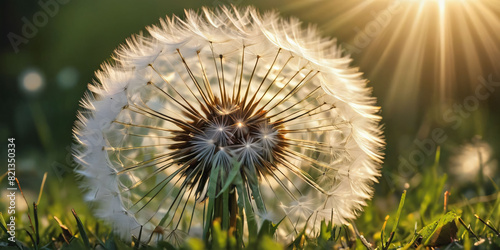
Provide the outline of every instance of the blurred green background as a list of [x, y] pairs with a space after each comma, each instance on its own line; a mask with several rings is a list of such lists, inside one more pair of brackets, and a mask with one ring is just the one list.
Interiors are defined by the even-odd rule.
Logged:
[[[263, 11], [275, 8], [285, 16], [295, 16], [304, 21], [304, 25], [316, 24], [324, 36], [335, 37], [346, 53], [351, 54], [353, 67], [360, 67], [381, 107], [386, 140], [386, 158], [374, 201], [381, 210], [377, 212], [383, 218], [388, 210], [395, 210], [402, 190], [419, 186], [423, 175], [434, 160], [435, 142], [430, 143], [434, 129], [441, 129], [447, 138], [440, 142], [441, 152], [439, 174], [448, 173], [452, 179], [447, 182], [447, 189], [452, 189], [452, 200], [494, 193], [494, 184], [500, 185], [497, 161], [500, 150], [500, 86], [494, 87], [488, 98], [477, 98], [476, 90], [483, 79], [500, 83], [500, 4], [496, 1], [467, 1], [471, 4], [445, 3], [445, 8], [436, 1], [306, 1], [185, 0], [176, 2], [163, 0], [133, 1], [67, 0], [63, 3], [45, 0], [39, 1], [4, 0], [0, 2], [1, 16], [1, 117], [0, 128], [1, 162], [6, 163], [7, 138], [16, 137], [17, 175], [29, 200], [36, 200], [43, 174], [48, 171], [46, 204], [68, 201], [68, 207], [77, 207], [82, 203], [72, 172], [73, 164], [71, 158], [72, 128], [81, 98], [101, 63], [109, 59], [114, 49], [132, 34], [144, 31], [145, 26], [158, 23], [159, 18], [175, 14], [182, 17], [184, 8], [214, 7], [220, 4], [253, 5]], [[476, 142], [480, 139], [490, 150], [480, 157], [489, 159], [483, 166], [490, 164], [493, 170], [486, 176], [476, 174], [473, 181], [480, 181], [480, 188], [460, 179], [461, 172], [466, 173], [453, 158], [464, 143]], [[27, 21], [35, 24], [36, 29], [23, 34]], [[458, 105], [469, 105], [470, 111], [460, 113]], [[49, 12], [43, 6], [46, 2], [57, 3]], [[429, 142], [423, 149], [416, 140]], [[480, 164], [473, 160], [470, 168]], [[478, 100], [475, 106], [474, 97]]]

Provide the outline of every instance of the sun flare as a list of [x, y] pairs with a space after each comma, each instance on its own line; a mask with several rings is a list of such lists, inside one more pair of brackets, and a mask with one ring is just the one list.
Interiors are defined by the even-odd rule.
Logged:
[[[294, 13], [303, 13], [305, 19], [321, 23], [320, 29], [339, 37], [351, 37], [341, 43], [346, 53], [352, 55], [367, 75], [379, 89], [384, 89], [386, 95], [382, 104], [385, 108], [385, 112], [393, 115], [416, 114], [425, 106], [440, 106], [442, 110], [448, 108], [455, 102], [470, 94], [479, 83], [478, 78], [492, 74], [500, 74], [499, 70], [495, 63], [500, 56], [500, 34], [498, 30], [500, 26], [500, 6], [497, 1], [479, 0], [403, 0], [399, 1], [366, 1], [345, 3], [340, 1], [317, 1], [314, 5], [296, 1], [288, 2], [284, 8]], [[406, 122], [415, 123], [411, 118]], [[306, 8], [308, 12], [299, 12]]]

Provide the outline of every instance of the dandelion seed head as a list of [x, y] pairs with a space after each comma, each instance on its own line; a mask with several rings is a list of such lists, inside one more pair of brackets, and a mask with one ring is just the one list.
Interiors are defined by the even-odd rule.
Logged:
[[142, 226], [143, 239], [149, 240], [161, 234], [163, 239], [180, 238], [171, 236], [201, 227], [209, 180], [214, 169], [220, 169], [219, 178], [225, 179], [237, 161], [244, 184], [253, 197], [261, 196], [266, 207], [257, 208], [256, 201], [251, 202], [258, 213], [281, 221], [278, 234], [287, 239], [306, 226], [308, 232], [315, 232], [321, 220], [342, 224], [355, 217], [373, 193], [371, 186], [379, 175], [384, 142], [379, 123], [378, 109], [366, 83], [357, 69], [349, 67], [350, 60], [332, 40], [320, 37], [314, 28], [303, 29], [297, 19], [281, 19], [276, 12], [260, 13], [253, 8], [223, 7], [219, 9], [205, 9], [201, 12], [186, 11], [185, 18], [172, 17], [161, 20], [159, 25], [148, 27], [149, 36], [140, 34], [132, 37], [116, 51], [114, 64], [104, 64], [96, 74], [96, 82], [88, 86], [92, 94], [84, 96], [74, 131], [75, 141], [74, 154], [86, 200], [95, 207], [94, 211], [98, 217], [111, 222], [122, 238], [129, 239], [131, 235], [138, 236]]

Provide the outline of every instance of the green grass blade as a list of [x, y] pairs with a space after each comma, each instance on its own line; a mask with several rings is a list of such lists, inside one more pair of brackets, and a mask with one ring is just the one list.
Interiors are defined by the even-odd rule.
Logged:
[[233, 162], [233, 167], [229, 173], [223, 187], [219, 193], [217, 195], [218, 198], [226, 189], [227, 191], [229, 187], [233, 182], [233, 181], [238, 174], [240, 173], [241, 163], [234, 161]]
[[206, 220], [207, 222], [204, 229], [204, 236], [205, 240], [208, 240], [208, 234], [209, 230], [212, 225], [213, 215], [213, 209], [215, 204], [215, 199], [217, 188], [219, 171], [219, 167], [218, 166], [214, 166], [211, 171], [209, 179], [208, 188], [208, 202], [207, 215]]
[[76, 213], [76, 212], [73, 208], [72, 210], [73, 216], [74, 216], [77, 223], [77, 226], [83, 241], [85, 246], [89, 248], [90, 248], [90, 244], [89, 239], [86, 232], [84, 227], [81, 221]]
[[404, 206], [407, 191], [405, 190], [402, 195], [400, 201], [396, 216], [396, 220], [394, 225], [393, 226], [392, 232], [393, 234], [396, 230], [399, 224], [399, 222], [401, 215], [402, 210]]
[[456, 222], [459, 216], [454, 212], [451, 211], [443, 215], [437, 220], [429, 224], [420, 230], [419, 233], [422, 237], [422, 241], [424, 246], [431, 246], [449, 244], [448, 240], [452, 238], [456, 235]]
[[[283, 217], [283, 219], [276, 224], [275, 224], [271, 221], [268, 220], [264, 220], [259, 231], [258, 235], [258, 239], [259, 241], [265, 237], [267, 236], [271, 238], [273, 237], [275, 233], [278, 228], [279, 224], [285, 219]], [[324, 223], [324, 221], [321, 222]]]
[[382, 249], [386, 249], [385, 242], [385, 229], [387, 224], [388, 218], [389, 220], [389, 216], [388, 214], [385, 218], [385, 220], [382, 227], [380, 234]]
[[38, 247], [32, 235], [28, 230], [24, 229], [26, 233], [27, 233], [31, 240], [34, 246], [34, 249], [38, 250]]
[[243, 245], [244, 245], [243, 238], [244, 222], [243, 224], [244, 216], [241, 212], [240, 214], [241, 215], [237, 217], [236, 228], [236, 245], [240, 250]]
[[436, 179], [438, 176], [437, 172], [438, 172], [439, 163], [441, 155], [441, 150], [440, 146], [437, 146], [436, 152], [435, 155], [434, 164], [432, 166], [432, 171], [434, 179]]
[[47, 177], [47, 173], [49, 172], [45, 172], [42, 180], [41, 186], [39, 191], [39, 195], [36, 203], [38, 205], [40, 202], [43, 192]]
[[238, 205], [244, 209], [246, 217], [249, 233], [249, 235], [252, 241], [257, 235], [258, 231], [258, 229], [257, 224], [253, 210], [247, 190], [244, 186], [242, 181], [241, 180], [241, 176], [237, 176], [239, 177], [236, 181], [238, 196]]
[[5, 221], [3, 217], [3, 213], [1, 211], [0, 214], [0, 226], [5, 233], [8, 234], [7, 226]]
[[38, 210], [37, 205], [34, 201], [33, 203], [34, 214], [35, 228], [35, 234], [36, 244], [38, 245], [40, 242], [39, 225], [38, 214]]
[[258, 185], [258, 183], [253, 183], [249, 185], [252, 192], [252, 195], [257, 206], [259, 213], [263, 214], [266, 213], [266, 210], [264, 202], [261, 196], [260, 189]]
[[266, 210], [264, 202], [261, 196], [260, 188], [259, 187], [259, 183], [257, 175], [255, 168], [251, 168], [246, 170], [248, 171], [246, 175], [248, 184], [251, 190], [251, 195], [254, 199], [255, 202], [257, 206], [258, 212], [261, 214], [265, 214]]
[[229, 190], [227, 189], [223, 191], [223, 209], [222, 225], [222, 230], [228, 230], [229, 228], [229, 206]]
[[406, 197], [406, 193], [407, 191], [405, 190], [402, 195], [400, 201], [396, 216], [394, 224], [388, 240], [387, 241], [385, 245], [386, 248], [389, 248], [390, 244], [392, 241], [395, 234], [397, 228], [399, 224], [399, 222], [401, 215], [402, 209], [403, 209]]

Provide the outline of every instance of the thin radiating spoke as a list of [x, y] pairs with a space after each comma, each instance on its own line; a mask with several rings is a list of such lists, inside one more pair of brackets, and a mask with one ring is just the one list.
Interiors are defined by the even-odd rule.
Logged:
[[245, 60], [245, 46], [244, 44], [242, 48], [241, 63], [241, 69], [240, 76], [238, 84], [238, 88], [237, 92], [236, 97], [235, 97], [233, 102], [239, 102], [240, 98], [241, 87], [243, 79], [244, 62]]
[[277, 116], [283, 113], [300, 104], [301, 104], [315, 94], [321, 87], [319, 86], [314, 89], [306, 96], [300, 100], [295, 102], [291, 105], [285, 109], [273, 115], [269, 116], [266, 117], [269, 118], [269, 119]]
[[[166, 84], [170, 86], [173, 91], [187, 104], [192, 110], [196, 110], [195, 109], [191, 104], [191, 103], [186, 100], [183, 95], [180, 94], [176, 89], [152, 64], [149, 64], [149, 65], [153, 70]], [[183, 79], [183, 82], [197, 101], [201, 104], [201, 103], [194, 93], [191, 90], [187, 85], [185, 81]], [[180, 78], [180, 73], [179, 76]]]
[[200, 51], [197, 51], [197, 55], [200, 67], [202, 71], [203, 78], [206, 90], [211, 104], [213, 105], [215, 101], [215, 99], [207, 74], [201, 58], [200, 55]]
[[156, 127], [147, 125], [137, 124], [128, 123], [115, 120], [114, 119], [113, 123], [121, 124], [121, 125], [133, 127], [145, 128], [149, 129], [162, 131], [169, 132], [181, 132], [180, 130], [176, 130], [168, 129], [161, 127]]
[[182, 104], [169, 94], [165, 91], [152, 82], [148, 82], [152, 85], [159, 91], [170, 99], [174, 100], [174, 102], [181, 106], [183, 109], [187, 111], [193, 115], [197, 117], [204, 118], [197, 110], [192, 107], [193, 106], [188, 107], [183, 104]]
[[[179, 49], [177, 49], [178, 54], [181, 59], [182, 62], [192, 81], [195, 85], [199, 93], [207, 106], [210, 105], [209, 102], [196, 78], [187, 63], [185, 59], [182, 55]], [[190, 91], [193, 96], [197, 99], [199, 103], [201, 103], [191, 89], [186, 85], [187, 89]]]
[[[242, 108], [243, 109], [245, 109], [246, 104], [248, 95], [251, 87], [251, 83], [255, 74], [255, 73], [257, 69], [258, 63], [260, 58], [261, 57], [257, 55], [256, 59], [255, 64], [251, 73], [250, 77], [248, 81], [247, 89], [246, 89], [244, 97], [242, 101], [241, 100]], [[249, 104], [248, 106], [250, 106]]]
[[259, 111], [260, 111], [264, 110], [267, 105], [268, 105], [282, 92], [290, 83], [304, 68], [301, 68], [293, 74], [287, 82], [272, 96], [268, 102], [261, 107]]
[[333, 105], [329, 108], [318, 112], [316, 113], [310, 113], [325, 105], [329, 105], [327, 103], [323, 103], [305, 112], [294, 117], [290, 118], [286, 120], [282, 120], [285, 118], [300, 112], [300, 110], [288, 116], [282, 118], [275, 123], [278, 124], [286, 124], [287, 122], [295, 120], [300, 118], [306, 115], [311, 116], [313, 116], [321, 113], [328, 112], [335, 108]]
[[281, 51], [281, 48], [279, 48], [273, 61], [271, 65], [268, 67], [268, 71], [266, 73], [263, 77], [261, 82], [258, 87], [251, 99], [249, 100], [249, 104], [245, 111], [244, 112], [246, 117], [248, 114], [249, 110], [252, 110], [255, 106], [256, 108], [256, 103], [254, 103], [254, 101], [257, 96], [257, 95], [264, 83], [267, 79], [268, 76], [272, 70], [276, 62]]
[[218, 84], [219, 88], [219, 91], [222, 102], [225, 103], [224, 91], [223, 90], [222, 84], [220, 78], [219, 70], [217, 65], [215, 53], [213, 48], [213, 44], [214, 43], [210, 42], [210, 47], [212, 54], [213, 63], [215, 68], [217, 79]]
[[[282, 71], [285, 69], [288, 64], [293, 58], [293, 56], [290, 56], [280, 69], [273, 80], [261, 96], [255, 103], [254, 105], [257, 106], [267, 94], [274, 85], [277, 80], [279, 76], [281, 76]], [[265, 105], [259, 109], [259, 112], [263, 110], [267, 104]]]
[[306, 78], [314, 71], [312, 70], [310, 70], [297, 84], [285, 97], [270, 108], [269, 109], [268, 111], [270, 111], [277, 107], [285, 102], [296, 93], [304, 86], [314, 78], [319, 72], [316, 72], [313, 76], [308, 79]]
[[298, 177], [304, 181], [310, 186], [316, 190], [322, 193], [326, 194], [326, 190], [325, 192], [318, 184], [314, 182], [310, 176], [303, 170], [299, 168], [290, 162], [284, 157], [281, 157], [276, 160], [281, 164]]

